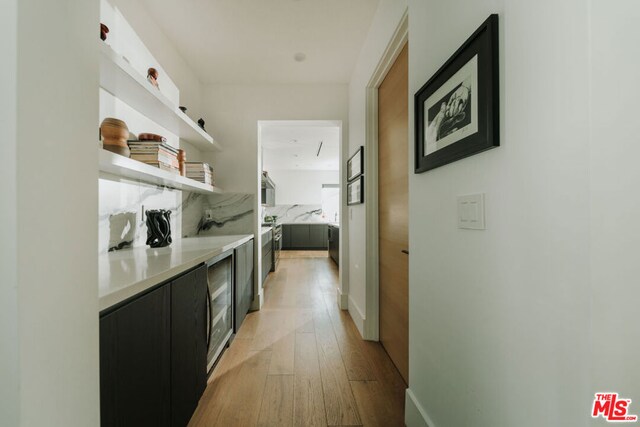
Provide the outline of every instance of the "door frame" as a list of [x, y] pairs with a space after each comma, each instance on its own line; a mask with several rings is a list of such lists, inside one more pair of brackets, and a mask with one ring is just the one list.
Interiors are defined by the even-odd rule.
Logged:
[[365, 206], [366, 260], [367, 260], [365, 273], [366, 281], [366, 314], [363, 327], [363, 338], [367, 340], [379, 341], [379, 222], [378, 211], [379, 207], [378, 192], [378, 90], [383, 81], [407, 42], [408, 42], [408, 11], [405, 11], [366, 88], [365, 135], [365, 185]]

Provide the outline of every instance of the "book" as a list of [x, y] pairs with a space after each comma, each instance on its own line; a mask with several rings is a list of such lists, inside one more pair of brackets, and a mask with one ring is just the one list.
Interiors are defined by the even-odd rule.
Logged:
[[179, 150], [163, 142], [147, 141], [136, 141], [128, 143], [129, 147], [133, 151], [152, 151], [162, 149], [169, 152], [173, 153], [177, 155], [178, 151]]
[[144, 162], [162, 162], [177, 168], [179, 168], [179, 164], [177, 158], [174, 156], [170, 156], [163, 154], [159, 153], [155, 154], [136, 154], [132, 153], [131, 156], [132, 159]]
[[151, 161], [147, 162], [143, 162], [149, 165], [160, 169], [168, 172], [179, 173], [179, 169], [176, 168], [170, 165], [166, 164], [162, 162], [156, 162]]

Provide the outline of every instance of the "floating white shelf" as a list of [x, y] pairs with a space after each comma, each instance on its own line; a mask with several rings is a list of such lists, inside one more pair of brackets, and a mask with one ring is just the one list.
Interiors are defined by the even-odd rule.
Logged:
[[137, 72], [126, 60], [109, 46], [104, 43], [100, 43], [101, 47], [100, 76], [100, 86], [105, 90], [140, 112], [152, 120], [202, 151], [222, 151], [222, 146], [203, 130], [191, 119], [158, 90], [147, 81], [146, 77]]
[[165, 171], [138, 161], [122, 156], [116, 154], [100, 148], [99, 161], [99, 170], [108, 173], [130, 179], [136, 181], [165, 186], [176, 189], [206, 194], [219, 193], [224, 193], [220, 188], [207, 185], [171, 172]]

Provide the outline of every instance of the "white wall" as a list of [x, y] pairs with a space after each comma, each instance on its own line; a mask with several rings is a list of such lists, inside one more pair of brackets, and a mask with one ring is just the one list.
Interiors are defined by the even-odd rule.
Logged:
[[[414, 93], [492, 12], [500, 13], [501, 147], [422, 174], [410, 174], [410, 356], [408, 409], [421, 408], [435, 426], [581, 426], [588, 423], [594, 390], [590, 388], [591, 336], [590, 241], [590, 166], [603, 164], [589, 151], [589, 48], [588, 3], [580, 0], [523, 2], [500, 0], [409, 0], [409, 65], [410, 95]], [[487, 231], [457, 230], [456, 226], [456, 195], [485, 192]], [[613, 103], [612, 95], [602, 94], [602, 113]], [[639, 296], [624, 283], [621, 297]], [[600, 271], [611, 273], [611, 263], [601, 258]], [[603, 76], [596, 86], [615, 81], [618, 76]], [[612, 161], [602, 176], [621, 167]], [[593, 202], [608, 210], [607, 199]], [[630, 381], [610, 384], [617, 389]], [[608, 23], [611, 15], [596, 21]], [[410, 146], [414, 137], [412, 116]], [[607, 138], [613, 146], [619, 139]], [[408, 425], [419, 425], [414, 418]], [[627, 76], [637, 75], [637, 68]]]
[[[349, 142], [347, 158], [353, 154], [361, 145], [365, 145], [365, 154], [367, 149], [365, 142], [366, 89], [393, 35], [400, 23], [407, 8], [407, 0], [380, 0], [379, 5], [366, 40], [359, 55], [349, 86]], [[348, 296], [349, 300], [349, 311], [361, 334], [363, 333], [364, 321], [366, 317], [366, 249], [367, 245], [365, 227], [365, 210], [367, 199], [365, 203], [348, 207], [342, 218], [343, 224], [348, 223], [348, 244], [349, 262], [340, 262], [349, 278]]]
[[[2, 97], [3, 132], [18, 133], [3, 140], [3, 175], [9, 175], [8, 195], [4, 190], [7, 185], [3, 180], [2, 226], [12, 227], [14, 231], [2, 236], [2, 349], [10, 348], [9, 354], [2, 353], [3, 376], [0, 386], [2, 398], [0, 418], [3, 425], [38, 426], [99, 426], [98, 288], [97, 283], [97, 188], [98, 184], [96, 135], [98, 120], [98, 2], [19, 0], [16, 9], [3, 7], [2, 28], [3, 76], [10, 75]], [[7, 377], [3, 374], [6, 367], [16, 369]], [[17, 32], [17, 64], [14, 57]], [[15, 254], [5, 260], [5, 251]], [[19, 353], [19, 366], [14, 358]], [[8, 332], [5, 322], [11, 322]]]
[[[188, 108], [187, 113], [195, 122], [203, 115], [202, 102], [202, 85], [190, 66], [182, 57], [179, 51], [151, 17], [142, 1], [138, 0], [108, 0], [120, 10], [142, 41], [179, 89], [180, 93], [180, 103]], [[162, 88], [163, 75], [159, 76], [159, 82]], [[208, 117], [204, 117], [206, 122]], [[109, 37], [114, 36], [110, 33]]]
[[276, 204], [281, 205], [291, 205], [295, 204], [310, 205], [322, 205], [322, 184], [339, 184], [339, 171], [319, 171], [297, 170], [270, 170], [269, 175], [276, 185]]
[[[617, 1], [614, 6], [605, 0], [590, 0], [591, 58], [591, 101], [590, 174], [591, 196], [591, 285], [593, 293], [592, 318], [592, 366], [593, 382], [591, 391], [613, 390], [632, 400], [631, 413], [640, 416], [640, 381], [638, 369], [638, 359], [640, 355], [640, 325], [638, 321], [638, 304], [640, 297], [638, 256], [640, 245], [640, 224], [637, 220], [640, 209], [640, 194], [637, 187], [640, 182], [640, 149], [635, 118], [639, 112], [638, 91], [634, 86], [640, 71], [640, 61], [635, 53], [640, 35], [640, 6], [636, 0]], [[593, 424], [606, 425], [602, 422]]]
[[8, 426], [17, 426], [19, 418], [19, 385], [20, 381], [19, 362], [18, 309], [17, 274], [17, 168], [16, 161], [17, 143], [16, 138], [17, 66], [17, 0], [8, 0], [3, 2], [0, 17], [0, 52], [2, 52], [3, 64], [0, 70], [0, 113], [0, 156], [3, 160], [3, 165], [0, 170], [0, 225], [0, 271], [3, 275], [0, 284], [0, 355], [0, 419]]

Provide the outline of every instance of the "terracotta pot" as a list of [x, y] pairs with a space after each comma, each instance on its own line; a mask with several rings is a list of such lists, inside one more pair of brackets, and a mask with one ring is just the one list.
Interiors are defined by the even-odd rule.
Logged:
[[100, 131], [103, 141], [103, 148], [107, 150], [126, 157], [130, 157], [130, 151], [127, 142], [129, 135], [129, 131], [125, 122], [114, 118], [105, 118], [100, 127]]
[[142, 133], [138, 135], [138, 139], [141, 141], [149, 141], [162, 142], [166, 142], [166, 138], [160, 135], [155, 134], [151, 133]]
[[109, 29], [106, 25], [101, 23], [100, 26], [100, 36], [101, 40], [105, 41], [107, 38], [107, 33], [109, 33]]

